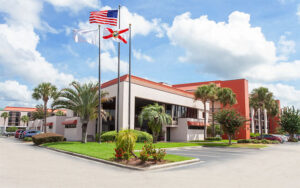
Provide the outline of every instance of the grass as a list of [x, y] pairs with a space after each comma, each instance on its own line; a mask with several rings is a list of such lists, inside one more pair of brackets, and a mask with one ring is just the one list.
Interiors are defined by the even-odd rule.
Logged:
[[[115, 145], [114, 143], [103, 143], [99, 144], [95, 142], [91, 142], [84, 144], [83, 144], [79, 142], [59, 142], [55, 143], [50, 143], [44, 144], [42, 145], [51, 148], [59, 149], [61, 150], [68, 151], [85, 155], [101, 159], [109, 160], [113, 158], [114, 151]], [[175, 162], [193, 159], [195, 159], [191, 157], [187, 157], [175, 155], [167, 154], [164, 159], [173, 162]], [[135, 150], [140, 150], [144, 144], [142, 143], [138, 143], [137, 142]], [[161, 144], [159, 143], [155, 146], [158, 148], [162, 148], [158, 146], [166, 146], [165, 144]], [[174, 147], [179, 147], [178, 144], [174, 144]]]
[[[207, 140], [198, 140], [194, 141], [190, 141], [190, 142], [194, 142], [192, 143], [197, 142], [204, 143], [202, 142], [209, 143], [227, 143], [230, 141], [226, 140], [215, 141]], [[237, 140], [232, 140], [232, 143], [237, 143]]]

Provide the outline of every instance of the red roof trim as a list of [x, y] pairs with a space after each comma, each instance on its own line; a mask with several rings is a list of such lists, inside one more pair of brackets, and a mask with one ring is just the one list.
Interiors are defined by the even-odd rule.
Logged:
[[[204, 122], [194, 121], [187, 121], [187, 125], [190, 126], [199, 126], [204, 127], [204, 125], [205, 127]], [[211, 126], [208, 124], [207, 122], [207, 126]]]
[[61, 123], [64, 125], [76, 124], [75, 125], [77, 124], [77, 120], [68, 120]]
[[[189, 92], [179, 89], [159, 83], [148, 80], [135, 76], [131, 76], [132, 80], [132, 83], [138, 84], [148, 87], [146, 86], [156, 89], [160, 90], [159, 89], [163, 91], [168, 92], [179, 95], [185, 96], [190, 98], [194, 98], [194, 95]], [[113, 80], [106, 82], [102, 84], [101, 88], [105, 88], [115, 84], [117, 84], [118, 79], [113, 79]], [[127, 75], [120, 76], [120, 82], [127, 81], [128, 81], [129, 77], [128, 73]]]

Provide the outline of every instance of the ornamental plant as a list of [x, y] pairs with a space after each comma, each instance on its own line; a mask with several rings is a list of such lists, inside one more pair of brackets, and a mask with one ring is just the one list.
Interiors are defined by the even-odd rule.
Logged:
[[136, 157], [133, 151], [134, 151], [134, 149], [137, 137], [136, 136], [131, 130], [124, 130], [119, 132], [116, 138], [116, 150], [121, 150], [123, 151], [123, 155], [122, 157], [127, 160], [129, 159], [131, 155], [134, 155]]
[[159, 161], [163, 160], [166, 154], [166, 150], [164, 149], [159, 149], [154, 153], [153, 152], [152, 156], [155, 161]]
[[118, 159], [122, 159], [123, 157], [124, 152], [123, 151], [120, 147], [119, 149], [115, 148], [114, 151], [115, 149], [115, 158]]
[[140, 153], [139, 159], [143, 162], [145, 162], [149, 159], [150, 155], [146, 152], [145, 148], [143, 147], [141, 152]]

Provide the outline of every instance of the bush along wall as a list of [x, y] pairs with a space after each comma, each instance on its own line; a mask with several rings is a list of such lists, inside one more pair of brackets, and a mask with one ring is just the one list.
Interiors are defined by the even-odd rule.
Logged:
[[[135, 130], [131, 130], [137, 137], [137, 142], [152, 142], [153, 140], [153, 139], [152, 135], [146, 132]], [[117, 131], [108, 131], [110, 132], [106, 132], [101, 135], [101, 141], [104, 142], [114, 142], [116, 138], [117, 133], [115, 132]]]
[[64, 136], [58, 134], [52, 133], [45, 133], [41, 134], [38, 134], [33, 136], [32, 139], [33, 143], [37, 145], [40, 145], [45, 143], [58, 142], [62, 142], [64, 140]]

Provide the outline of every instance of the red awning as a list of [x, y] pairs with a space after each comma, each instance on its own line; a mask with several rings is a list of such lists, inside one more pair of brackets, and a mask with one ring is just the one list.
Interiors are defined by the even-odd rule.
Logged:
[[77, 120], [67, 120], [61, 123], [64, 125], [76, 124], [75, 125], [77, 124]]
[[[194, 121], [187, 121], [187, 125], [190, 126], [199, 126], [204, 127], [204, 125], [205, 127], [204, 122]], [[208, 122], [206, 126], [210, 126]]]
[[53, 122], [49, 122], [45, 125], [48, 126], [53, 126]]

